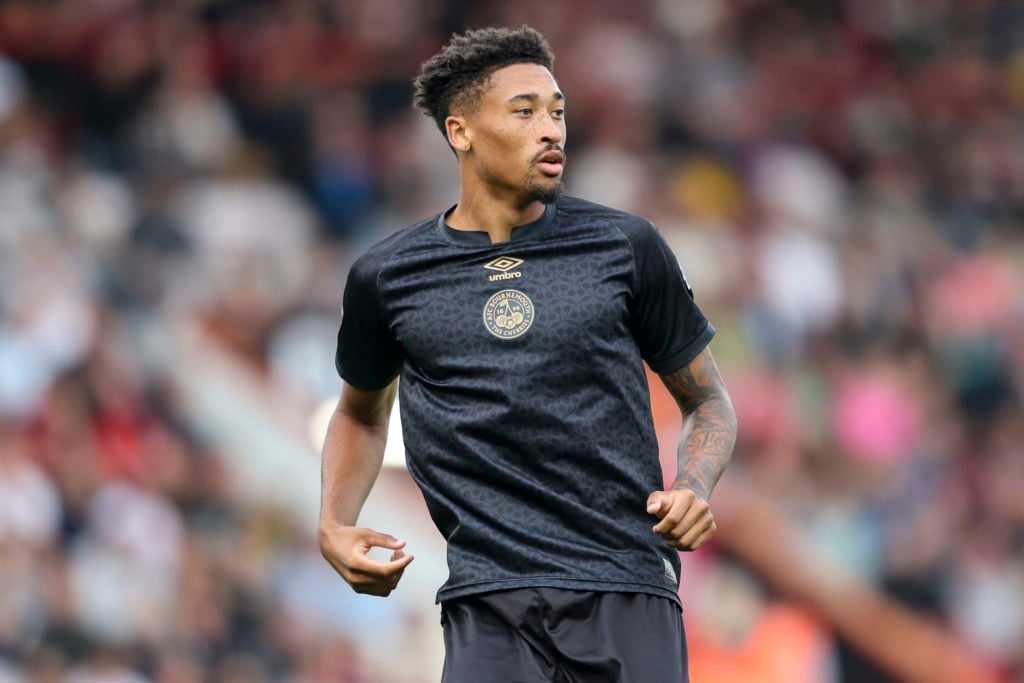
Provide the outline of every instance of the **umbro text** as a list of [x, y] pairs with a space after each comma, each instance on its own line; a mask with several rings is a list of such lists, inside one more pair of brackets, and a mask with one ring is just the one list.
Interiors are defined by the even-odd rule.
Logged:
[[522, 273], [517, 271], [518, 272], [506, 272], [498, 274], [490, 275], [489, 278], [490, 281], [497, 281], [514, 279], [522, 277]]

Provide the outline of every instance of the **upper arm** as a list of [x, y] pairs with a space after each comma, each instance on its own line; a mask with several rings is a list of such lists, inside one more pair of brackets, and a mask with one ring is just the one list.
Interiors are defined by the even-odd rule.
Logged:
[[651, 223], [631, 224], [627, 233], [632, 248], [634, 263], [634, 283], [629, 305], [629, 326], [643, 358], [654, 371], [660, 374], [672, 371], [689, 362], [708, 344], [716, 331], [698, 307], [678, 261], [668, 245]]
[[679, 406], [681, 411], [685, 413], [691, 412], [704, 402], [715, 399], [728, 399], [728, 395], [722, 378], [709, 348], [705, 348], [687, 364], [672, 372], [659, 375], [662, 381]]
[[369, 390], [360, 389], [347, 382], [343, 382], [343, 387], [336, 412], [363, 425], [380, 428], [386, 428], [395, 399], [397, 387], [397, 379], [381, 389]]
[[342, 318], [338, 333], [335, 365], [339, 374], [346, 383], [373, 390], [383, 390], [388, 388], [399, 373], [404, 359], [404, 351], [392, 332], [380, 287], [378, 275], [379, 266], [377, 259], [366, 256], [357, 260], [350, 271], [344, 292]]

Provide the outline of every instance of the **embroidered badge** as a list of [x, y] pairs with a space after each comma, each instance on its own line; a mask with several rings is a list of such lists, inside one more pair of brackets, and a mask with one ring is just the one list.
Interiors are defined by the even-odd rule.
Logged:
[[530, 328], [534, 319], [534, 307], [532, 301], [523, 293], [517, 290], [507, 289], [498, 292], [489, 298], [483, 309], [483, 321], [486, 328], [492, 335], [504, 339], [510, 339], [520, 336]]

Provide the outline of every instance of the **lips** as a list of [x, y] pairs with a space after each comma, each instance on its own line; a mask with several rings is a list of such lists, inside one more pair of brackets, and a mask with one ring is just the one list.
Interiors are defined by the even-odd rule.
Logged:
[[564, 165], [565, 156], [562, 152], [555, 150], [551, 150], [541, 155], [538, 159], [538, 164], [543, 172], [549, 175], [557, 175], [561, 173]]

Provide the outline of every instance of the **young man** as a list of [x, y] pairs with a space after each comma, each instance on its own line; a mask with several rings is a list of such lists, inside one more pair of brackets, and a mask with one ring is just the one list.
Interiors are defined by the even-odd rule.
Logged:
[[[413, 558], [404, 553], [404, 541], [354, 525], [380, 469], [395, 386], [399, 386], [408, 467], [448, 545], [449, 580], [439, 590], [446, 648], [443, 681], [687, 681], [685, 641], [678, 598], [679, 550], [696, 550], [716, 529], [707, 501], [730, 456], [737, 430], [732, 406], [707, 346], [715, 331], [698, 309], [674, 256], [648, 220], [561, 194], [567, 106], [551, 72], [553, 57], [542, 35], [525, 28], [467, 31], [424, 64], [416, 83], [416, 104], [436, 121], [458, 159], [461, 187], [456, 206], [382, 240], [353, 265], [346, 288], [336, 363], [345, 384], [324, 445], [320, 546], [327, 560], [357, 592], [387, 596]], [[663, 489], [643, 360], [660, 376], [677, 401], [685, 421], [676, 482]], [[375, 562], [365, 555], [374, 546], [393, 550], [390, 562]]]

